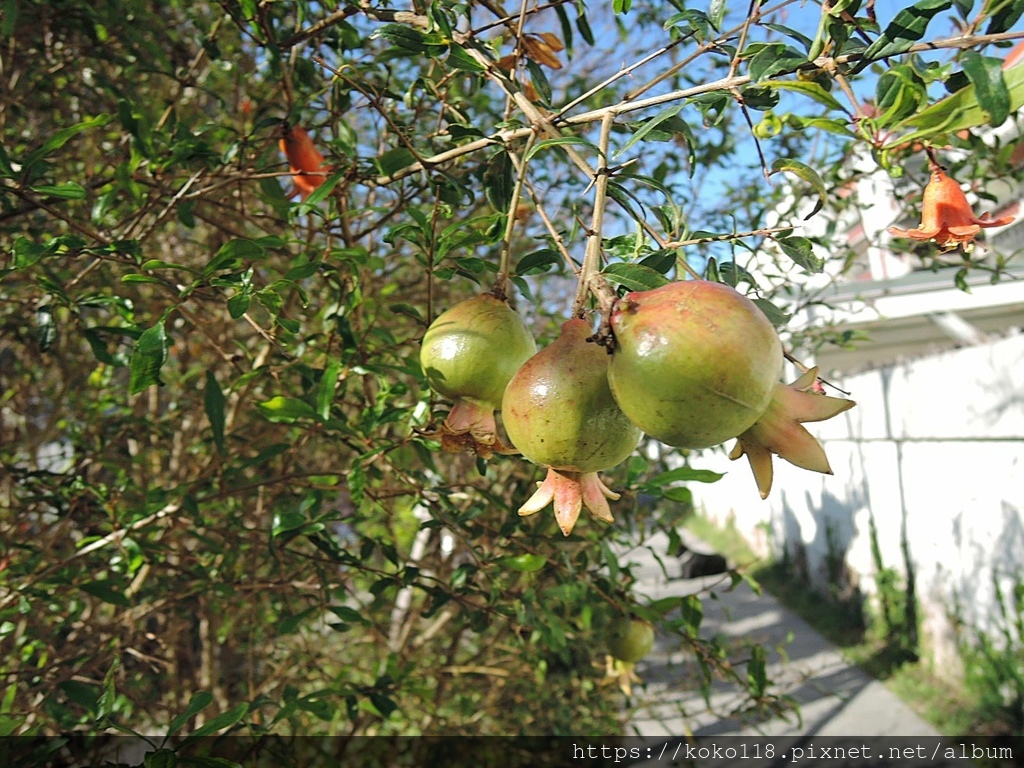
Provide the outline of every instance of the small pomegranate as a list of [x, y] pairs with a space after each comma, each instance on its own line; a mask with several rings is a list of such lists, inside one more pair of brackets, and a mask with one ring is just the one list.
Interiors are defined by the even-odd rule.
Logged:
[[620, 498], [602, 483], [597, 473], [621, 463], [637, 447], [641, 434], [616, 404], [607, 383], [608, 356], [604, 348], [586, 341], [592, 330], [583, 319], [572, 319], [563, 324], [559, 338], [528, 360], [508, 383], [502, 402], [502, 417], [510, 440], [525, 457], [534, 463], [548, 468], [547, 476], [535, 494], [518, 511], [524, 516], [536, 513], [553, 501], [556, 521], [565, 536], [570, 534], [584, 506], [598, 519], [611, 523], [612, 518], [607, 500]]
[[490, 294], [483, 294], [457, 304], [436, 318], [425, 334], [420, 351], [421, 366], [433, 390], [455, 402], [441, 429], [442, 447], [446, 451], [472, 450], [486, 459], [496, 447], [500, 449], [494, 413], [499, 409], [506, 385], [521, 365], [536, 352], [536, 344], [522, 318], [504, 301]]
[[777, 454], [796, 466], [825, 474], [833, 474], [821, 444], [801, 424], [805, 422], [824, 421], [855, 406], [855, 401], [827, 396], [819, 392], [817, 386], [817, 368], [811, 368], [791, 385], [777, 384], [768, 408], [749, 429], [742, 433], [730, 454], [733, 461], [746, 454], [762, 499], [769, 495], [773, 479], [772, 454]]
[[643, 659], [653, 648], [655, 640], [654, 626], [648, 622], [629, 617], [620, 617], [610, 625], [607, 635], [606, 640], [610, 654], [616, 659], [630, 663], [635, 663]]
[[626, 695], [631, 695], [632, 683], [641, 681], [634, 671], [635, 664], [647, 656], [654, 647], [655, 639], [654, 626], [649, 622], [630, 617], [622, 616], [613, 621], [606, 633], [606, 643], [610, 654], [606, 658], [606, 679], [616, 682]]
[[650, 291], [627, 294], [611, 318], [616, 344], [608, 380], [623, 411], [649, 435], [669, 445], [692, 449], [715, 446], [749, 428], [766, 408], [782, 370], [783, 358], [780, 341], [771, 323], [755, 304], [729, 286], [702, 280], [671, 283]]

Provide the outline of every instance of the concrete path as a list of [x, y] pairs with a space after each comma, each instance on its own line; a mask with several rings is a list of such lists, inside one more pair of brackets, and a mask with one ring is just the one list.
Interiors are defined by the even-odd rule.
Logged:
[[[776, 683], [771, 692], [791, 696], [799, 706], [800, 719], [792, 712], [786, 718], [755, 719], [731, 716], [743, 697], [734, 685], [713, 685], [708, 707], [699, 690], [699, 671], [690, 653], [679, 651], [678, 639], [659, 636], [654, 651], [635, 668], [644, 685], [634, 687], [634, 699], [641, 703], [632, 716], [628, 734], [645, 737], [738, 735], [799, 736], [935, 736], [939, 735], [881, 683], [845, 661], [838, 649], [769, 594], [756, 595], [745, 583], [732, 590], [727, 576], [682, 580], [669, 577], [646, 549], [625, 553], [619, 558], [637, 563], [638, 591], [653, 599], [704, 592], [701, 638], [720, 636], [732, 650], [730, 657], [741, 661], [750, 655], [743, 650], [746, 643], [759, 643], [769, 650], [768, 678]], [[650, 542], [658, 553], [667, 551], [667, 536]], [[702, 542], [686, 539], [693, 549], [711, 551]], [[666, 568], [679, 568], [674, 558], [664, 558]]]

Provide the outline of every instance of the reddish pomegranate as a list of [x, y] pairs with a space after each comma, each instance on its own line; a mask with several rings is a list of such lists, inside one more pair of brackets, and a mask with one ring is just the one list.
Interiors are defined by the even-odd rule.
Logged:
[[726, 285], [700, 280], [671, 283], [650, 291], [627, 294], [611, 317], [616, 346], [609, 372], [609, 383], [621, 408], [645, 433], [669, 445], [693, 449], [715, 446], [749, 428], [767, 407], [782, 370], [783, 354], [777, 334], [765, 315], [751, 301]]
[[503, 301], [489, 294], [483, 294], [459, 303], [436, 318], [425, 334], [420, 351], [421, 366], [433, 390], [455, 402], [442, 427], [442, 448], [449, 451], [468, 449], [488, 458], [495, 448], [500, 448], [494, 413], [499, 409], [506, 385], [521, 365], [536, 352], [536, 344], [522, 318]]
[[766, 498], [772, 485], [772, 453], [806, 469], [832, 474], [822, 447], [801, 423], [828, 419], [853, 406], [853, 401], [825, 396], [813, 390], [816, 370], [789, 386], [779, 383], [783, 362], [782, 346], [772, 325], [755, 304], [730, 287], [702, 280], [675, 282], [651, 291], [628, 294], [611, 317], [616, 346], [609, 370], [609, 382], [616, 399], [625, 414], [649, 435], [672, 446], [694, 449], [710, 447], [736, 436], [740, 439], [731, 457], [748, 456], [762, 498]]
[[597, 473], [621, 463], [636, 448], [641, 434], [616, 404], [607, 383], [608, 356], [604, 348], [586, 341], [592, 330], [583, 319], [573, 319], [563, 324], [560, 336], [550, 345], [529, 359], [510, 380], [502, 401], [502, 417], [510, 440], [527, 459], [549, 469], [546, 478], [537, 491], [519, 510], [520, 515], [531, 515], [554, 501], [555, 518], [564, 535], [571, 532], [584, 506], [597, 518], [607, 522], [613, 521], [607, 500], [620, 498], [602, 483]]

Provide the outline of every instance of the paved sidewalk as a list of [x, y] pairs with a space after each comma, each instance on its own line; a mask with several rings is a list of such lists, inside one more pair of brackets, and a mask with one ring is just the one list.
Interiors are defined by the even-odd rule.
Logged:
[[[646, 548], [620, 556], [637, 564], [638, 592], [654, 599], [705, 592], [701, 637], [721, 636], [730, 646], [737, 646], [736, 658], [743, 659], [742, 642], [760, 643], [769, 651], [768, 678], [777, 685], [770, 691], [791, 696], [799, 704], [800, 720], [791, 712], [787, 717], [758, 722], [743, 722], [729, 716], [743, 698], [734, 686], [717, 685], [712, 688], [709, 707], [699, 691], [697, 663], [668, 638], [659, 636], [654, 651], [635, 668], [644, 684], [634, 688], [635, 699], [642, 704], [633, 715], [627, 735], [650, 737], [693, 735], [848, 736], [935, 736], [939, 734], [878, 681], [844, 660], [838, 649], [769, 594], [756, 595], [745, 583], [730, 592], [728, 575], [687, 580], [668, 577]], [[658, 553], [667, 551], [667, 536], [650, 542]], [[687, 543], [697, 550], [710, 551], [704, 544], [686, 537]], [[665, 568], [678, 570], [677, 560], [663, 557]]]

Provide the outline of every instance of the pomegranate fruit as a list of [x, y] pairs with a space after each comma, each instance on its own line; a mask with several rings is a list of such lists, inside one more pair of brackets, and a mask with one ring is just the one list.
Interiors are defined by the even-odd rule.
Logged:
[[504, 301], [490, 294], [483, 294], [458, 303], [435, 319], [425, 334], [420, 351], [421, 366], [431, 389], [455, 402], [441, 429], [442, 448], [449, 451], [470, 450], [488, 458], [496, 448], [500, 448], [494, 412], [499, 409], [506, 385], [521, 365], [536, 352], [536, 344], [523, 319]]
[[773, 325], [754, 303], [730, 287], [701, 279], [670, 283], [650, 291], [630, 293], [620, 301], [610, 320], [616, 341], [609, 372], [609, 384], [623, 412], [648, 435], [675, 447], [698, 449], [717, 445], [749, 428], [767, 408], [782, 370], [783, 358], [781, 345]]
[[729, 457], [734, 460], [746, 454], [762, 499], [769, 495], [773, 480], [772, 453], [799, 467], [826, 474], [833, 474], [821, 444], [801, 424], [826, 420], [853, 407], [855, 401], [827, 396], [815, 390], [818, 369], [812, 368], [791, 385], [776, 384], [769, 406], [753, 425], [741, 434]]
[[653, 648], [655, 640], [654, 626], [648, 622], [629, 617], [620, 617], [610, 625], [606, 639], [609, 652], [614, 658], [629, 663], [635, 663], [644, 658]]
[[653, 648], [655, 640], [655, 632], [652, 624], [632, 617], [620, 616], [609, 627], [605, 638], [609, 653], [606, 659], [606, 679], [617, 683], [620, 689], [628, 696], [632, 694], [632, 683], [641, 681], [634, 671], [635, 664], [645, 657]]
[[556, 521], [565, 536], [570, 534], [584, 506], [597, 518], [607, 522], [613, 521], [607, 500], [620, 498], [601, 482], [597, 473], [621, 463], [637, 446], [641, 433], [616, 404], [608, 385], [607, 376], [609, 357], [603, 347], [587, 342], [592, 330], [583, 319], [572, 319], [563, 324], [559, 338], [525, 362], [509, 382], [502, 399], [502, 416], [509, 439], [524, 456], [534, 463], [548, 468], [547, 476], [536, 492], [518, 511], [523, 516], [535, 513], [553, 502]]

